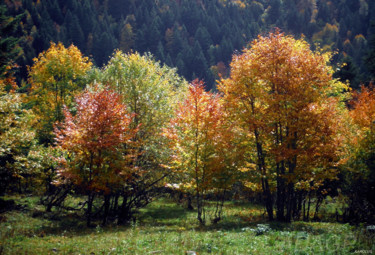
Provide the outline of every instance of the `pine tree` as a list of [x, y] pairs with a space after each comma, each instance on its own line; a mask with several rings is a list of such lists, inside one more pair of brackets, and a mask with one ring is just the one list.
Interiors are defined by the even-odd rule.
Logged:
[[8, 72], [8, 76], [9, 74], [10, 67], [12, 67], [16, 59], [21, 55], [22, 49], [18, 46], [19, 38], [13, 37], [13, 33], [17, 27], [20, 20], [23, 16], [23, 14], [15, 17], [11, 17], [6, 15], [7, 9], [5, 5], [0, 5], [0, 65], [0, 78], [4, 78]]
[[202, 49], [200, 44], [197, 40], [194, 45], [193, 52], [194, 59], [192, 64], [194, 68], [193, 69], [198, 78], [202, 79], [205, 75], [205, 72], [207, 69], [208, 68], [207, 61], [202, 51]]
[[124, 52], [125, 53], [129, 52], [133, 47], [134, 45], [134, 41], [135, 37], [132, 26], [128, 23], [126, 23], [121, 30], [120, 34], [119, 45], [120, 50]]
[[375, 19], [371, 24], [371, 33], [370, 37], [368, 41], [369, 46], [369, 50], [365, 58], [365, 63], [370, 76], [373, 81], [375, 78]]
[[349, 82], [351, 88], [355, 89], [359, 89], [358, 68], [351, 58], [347, 56], [343, 59], [342, 63], [342, 67], [336, 72], [334, 76], [340, 80], [342, 82]]
[[48, 11], [53, 21], [57, 22], [55, 23], [61, 24], [64, 22], [64, 18], [58, 3], [57, 0], [50, 0], [48, 4], [47, 5]]
[[156, 56], [158, 59], [159, 60], [162, 62], [164, 62], [165, 58], [164, 52], [164, 48], [162, 42], [160, 41], [159, 40], [156, 54]]
[[127, 4], [125, 0], [109, 0], [108, 3], [108, 11], [111, 16], [116, 19], [120, 19], [122, 16], [125, 17], [127, 13], [127, 8], [128, 10]]
[[210, 35], [205, 27], [201, 25], [202, 26], [199, 26], [195, 34], [195, 38], [200, 44], [202, 48], [202, 50], [206, 52], [209, 48], [212, 43], [213, 43]]
[[68, 29], [71, 41], [82, 51], [85, 51], [84, 34], [79, 23], [78, 19], [76, 15], [74, 15], [71, 20]]

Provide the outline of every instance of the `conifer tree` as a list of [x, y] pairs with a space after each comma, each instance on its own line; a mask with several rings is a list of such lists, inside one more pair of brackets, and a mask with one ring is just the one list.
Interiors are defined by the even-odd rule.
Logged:
[[14, 65], [16, 60], [20, 55], [22, 51], [18, 44], [19, 38], [14, 37], [13, 34], [18, 25], [19, 22], [24, 15], [19, 15], [15, 17], [7, 16], [6, 12], [7, 10], [6, 5], [0, 5], [0, 78], [12, 76], [12, 72], [10, 71]]

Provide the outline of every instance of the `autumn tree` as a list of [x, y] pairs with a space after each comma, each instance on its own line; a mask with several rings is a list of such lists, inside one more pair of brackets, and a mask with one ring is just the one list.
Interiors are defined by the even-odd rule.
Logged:
[[[240, 155], [240, 153], [232, 150], [231, 143], [233, 138], [233, 134], [225, 122], [225, 115], [221, 103], [221, 98], [204, 90], [203, 82], [196, 80], [189, 86], [189, 92], [186, 99], [179, 104], [174, 118], [171, 120], [170, 125], [165, 131], [165, 135], [170, 139], [173, 150], [172, 167], [180, 177], [182, 183], [180, 188], [193, 193], [196, 199], [197, 213], [197, 217], [201, 225], [204, 225], [206, 221], [206, 214], [204, 200], [209, 190], [223, 191], [228, 190], [233, 182], [233, 174], [236, 162], [229, 159], [229, 155]], [[220, 213], [218, 213], [213, 221], [220, 221]]]
[[346, 220], [356, 222], [364, 222], [375, 223], [374, 215], [375, 211], [374, 189], [375, 185], [375, 128], [374, 124], [375, 118], [375, 91], [373, 86], [367, 87], [362, 85], [360, 91], [354, 91], [351, 103], [351, 108], [350, 115], [355, 126], [354, 133], [355, 134], [351, 142], [351, 152], [350, 157], [343, 172], [344, 182], [343, 189], [344, 193], [348, 198], [348, 214]]
[[[121, 189], [124, 182], [131, 178], [133, 167], [131, 163], [132, 159], [132, 155], [124, 147], [129, 146], [137, 130], [130, 127], [134, 116], [127, 111], [127, 107], [121, 102], [121, 96], [115, 92], [95, 86], [86, 90], [76, 98], [77, 112], [74, 116], [66, 107], [64, 110], [65, 121], [56, 126], [55, 131], [57, 145], [64, 153], [65, 157], [60, 158], [60, 167], [59, 174], [61, 178], [71, 181], [84, 193], [88, 195], [87, 208], [87, 225], [91, 226], [91, 218], [92, 206], [95, 195], [102, 193], [108, 195]], [[105, 203], [106, 210], [108, 210], [109, 202], [107, 199]]]
[[[133, 127], [139, 127], [139, 131], [136, 135], [133, 140], [137, 142], [138, 148], [138, 156], [135, 163], [138, 168], [138, 178], [137, 189], [131, 186], [123, 199], [124, 204], [132, 200], [137, 193], [145, 198], [148, 192], [165, 177], [169, 174], [169, 171], [163, 167], [169, 156], [169, 148], [165, 146], [166, 138], [162, 136], [162, 131], [172, 117], [177, 103], [182, 97], [186, 90], [187, 85], [186, 81], [177, 75], [176, 70], [162, 65], [154, 60], [152, 56], [147, 54], [142, 56], [138, 53], [125, 54], [120, 51], [116, 51], [108, 63], [104, 68], [101, 80], [103, 84], [109, 84], [110, 87], [122, 96], [123, 103], [127, 105], [128, 111], [135, 114], [132, 124]], [[124, 215], [129, 210], [124, 207]]]
[[[5, 87], [9, 84], [4, 79], [0, 79], [0, 188], [0, 194], [2, 194], [9, 189], [14, 187], [15, 184], [21, 184], [31, 176], [29, 164], [28, 155], [31, 149], [35, 144], [35, 132], [33, 128], [35, 117], [31, 111], [23, 109], [23, 95], [14, 91], [14, 90], [7, 91]], [[22, 188], [18, 185], [18, 192]]]
[[71, 106], [73, 101], [74, 95], [84, 88], [86, 84], [85, 77], [86, 73], [91, 69], [92, 65], [91, 61], [80, 52], [78, 48], [72, 45], [66, 49], [62, 43], [51, 43], [51, 47], [46, 51], [39, 54], [38, 58], [34, 58], [34, 63], [29, 69], [29, 81], [31, 85], [31, 92], [30, 101], [38, 117], [39, 121], [38, 135], [40, 142], [48, 144], [52, 142], [53, 122], [63, 120], [62, 107], [64, 105]]
[[329, 55], [311, 51], [307, 42], [302, 39], [298, 40], [277, 31], [265, 36], [260, 36], [251, 43], [251, 48], [244, 50], [242, 54], [233, 57], [230, 77], [220, 82], [219, 89], [223, 94], [229, 110], [238, 120], [243, 131], [248, 134], [249, 144], [255, 148], [255, 160], [260, 176], [262, 188], [269, 219], [273, 220], [273, 193], [276, 192], [277, 220], [288, 221], [299, 215], [305, 192], [319, 187], [325, 179], [335, 178], [336, 174], [335, 165], [338, 161], [340, 140], [339, 132], [340, 128], [339, 107], [339, 100], [333, 95], [339, 95], [346, 86], [332, 78], [332, 69], [327, 64]]

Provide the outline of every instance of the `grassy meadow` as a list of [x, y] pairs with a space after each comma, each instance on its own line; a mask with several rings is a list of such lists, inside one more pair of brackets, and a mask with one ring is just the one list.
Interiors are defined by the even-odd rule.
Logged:
[[63, 211], [54, 211], [46, 214], [43, 207], [37, 203], [38, 197], [23, 197], [10, 197], [4, 199], [13, 199], [17, 202], [12, 209], [0, 214], [0, 254], [371, 254], [375, 253], [374, 234], [366, 232], [364, 226], [353, 226], [346, 224], [323, 222], [295, 222], [288, 224], [267, 221], [262, 207], [247, 203], [227, 202], [225, 206], [223, 220], [215, 225], [209, 224], [205, 227], [199, 227], [195, 212], [186, 210], [171, 199], [163, 198], [153, 202], [139, 212], [137, 216], [137, 220], [128, 226], [121, 226], [111, 225], [104, 227], [86, 228], [83, 214]]

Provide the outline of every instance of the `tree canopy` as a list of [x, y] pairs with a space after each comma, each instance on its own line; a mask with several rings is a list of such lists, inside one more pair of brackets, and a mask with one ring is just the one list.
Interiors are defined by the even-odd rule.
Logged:
[[84, 88], [86, 84], [85, 76], [92, 66], [92, 62], [88, 58], [83, 56], [79, 49], [73, 45], [67, 48], [61, 43], [56, 44], [52, 43], [50, 48], [46, 51], [39, 54], [38, 58], [34, 58], [34, 63], [29, 70], [29, 81], [31, 85], [31, 94], [30, 101], [35, 111], [40, 119], [39, 138], [43, 143], [50, 143], [52, 139], [51, 137], [52, 127], [55, 121], [60, 121], [63, 119], [62, 110], [63, 105], [71, 106], [75, 93]]
[[338, 160], [340, 144], [339, 100], [332, 95], [346, 88], [342, 83], [332, 79], [332, 69], [327, 64], [329, 55], [311, 51], [308, 43], [302, 39], [297, 40], [276, 30], [265, 36], [260, 36], [251, 43], [251, 47], [244, 50], [243, 54], [234, 56], [231, 66], [230, 77], [221, 81], [219, 89], [223, 94], [229, 110], [239, 120], [244, 132], [249, 132], [249, 136], [257, 151], [257, 157], [255, 161], [262, 176], [261, 181], [263, 190], [268, 202], [269, 219], [273, 219], [271, 190], [277, 188], [277, 219], [290, 221], [292, 216], [296, 213], [296, 194], [300, 191], [312, 189], [320, 186], [325, 179], [335, 177], [336, 173], [333, 167]]

